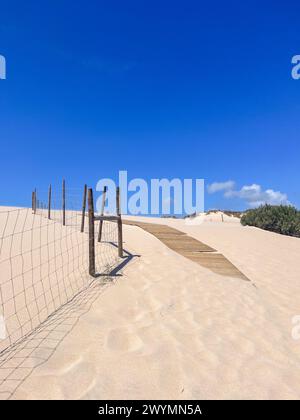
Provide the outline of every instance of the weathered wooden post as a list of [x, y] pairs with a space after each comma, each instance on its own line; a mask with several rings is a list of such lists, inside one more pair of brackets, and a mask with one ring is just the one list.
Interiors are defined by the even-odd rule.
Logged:
[[32, 195], [32, 210], [34, 214], [35, 204], [35, 193], [33, 190]]
[[37, 208], [37, 191], [35, 187], [34, 194], [34, 214], [36, 214]]
[[[105, 185], [103, 192], [102, 199], [101, 216], [105, 215], [104, 214], [105, 205], [106, 197], [107, 188]], [[103, 226], [103, 220], [100, 220], [99, 227], [98, 238], [98, 242], [101, 242]]]
[[94, 208], [93, 195], [93, 191], [90, 187], [88, 190], [88, 207], [89, 229], [89, 274], [94, 277], [95, 275], [95, 239], [94, 218]]
[[86, 207], [87, 191], [87, 186], [85, 183], [84, 188], [83, 196], [82, 213], [81, 230], [81, 232], [84, 232], [85, 218]]
[[52, 188], [50, 183], [49, 187], [48, 196], [48, 219], [51, 219], [51, 202]]
[[120, 198], [120, 189], [121, 188], [117, 187], [116, 196], [116, 205], [117, 215], [119, 218], [117, 224], [118, 222], [118, 253], [120, 258], [124, 257], [123, 256], [123, 242], [122, 223], [121, 215]]
[[65, 191], [65, 181], [63, 178], [62, 189], [62, 203], [63, 219], [63, 226], [67, 225], [66, 224], [66, 208]]

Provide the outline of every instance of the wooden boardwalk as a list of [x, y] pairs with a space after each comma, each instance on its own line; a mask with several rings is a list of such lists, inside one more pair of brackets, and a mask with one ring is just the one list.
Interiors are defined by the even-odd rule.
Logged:
[[242, 273], [224, 256], [209, 246], [189, 236], [183, 232], [166, 225], [126, 220], [123, 219], [123, 223], [129, 225], [137, 226], [154, 236], [171, 249], [183, 256], [193, 261], [217, 274], [249, 281], [249, 279]]

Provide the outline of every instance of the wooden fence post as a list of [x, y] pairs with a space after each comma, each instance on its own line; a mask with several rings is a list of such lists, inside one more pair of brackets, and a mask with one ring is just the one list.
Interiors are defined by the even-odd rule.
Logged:
[[[105, 205], [106, 197], [107, 188], [105, 185], [103, 192], [102, 201], [101, 216], [105, 215], [104, 214]], [[101, 242], [103, 226], [103, 220], [100, 220], [99, 227], [98, 238], [98, 242]]]
[[37, 208], [37, 191], [35, 187], [34, 194], [34, 214], [36, 214]]
[[95, 277], [95, 238], [94, 217], [94, 210], [93, 195], [93, 191], [90, 187], [88, 190], [88, 206], [89, 228], [89, 274], [94, 277]]
[[48, 219], [51, 219], [51, 202], [52, 188], [50, 183], [49, 187], [48, 196]]
[[85, 218], [86, 207], [87, 191], [87, 186], [85, 183], [84, 188], [83, 196], [82, 211], [82, 215], [81, 228], [81, 232], [84, 232]]
[[118, 225], [118, 253], [120, 258], [124, 257], [123, 256], [123, 241], [122, 222], [121, 216], [120, 199], [120, 189], [121, 188], [117, 187], [116, 196], [116, 204], [117, 216], [119, 216]]
[[66, 224], [66, 208], [65, 191], [65, 181], [63, 178], [62, 189], [62, 203], [63, 219], [63, 226], [67, 225]]
[[32, 195], [32, 210], [34, 214], [35, 206], [35, 193], [33, 190]]

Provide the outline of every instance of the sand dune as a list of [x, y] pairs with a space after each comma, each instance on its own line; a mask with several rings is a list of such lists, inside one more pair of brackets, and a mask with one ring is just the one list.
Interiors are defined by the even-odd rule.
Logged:
[[158, 398], [175, 399], [257, 399], [300, 398], [299, 368], [300, 364], [300, 341], [293, 340], [291, 334], [293, 316], [299, 314], [300, 269], [297, 263], [300, 253], [300, 240], [277, 235], [251, 228], [243, 228], [234, 220], [223, 223], [219, 220], [206, 220], [202, 225], [188, 225], [183, 220], [155, 219], [157, 223], [169, 224], [201, 240], [224, 254], [251, 279], [252, 283], [217, 275], [172, 251], [150, 234], [134, 226], [124, 226], [125, 248], [134, 255], [141, 255], [131, 259], [113, 285], [97, 296], [88, 312], [84, 313], [47, 362], [34, 370], [15, 392], [14, 398], [31, 399], [35, 398], [86, 399], [153, 399]]

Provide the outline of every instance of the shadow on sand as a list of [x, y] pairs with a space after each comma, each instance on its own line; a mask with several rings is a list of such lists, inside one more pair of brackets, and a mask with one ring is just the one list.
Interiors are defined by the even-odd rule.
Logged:
[[11, 399], [19, 386], [29, 377], [33, 370], [47, 361], [53, 354], [64, 339], [74, 328], [82, 316], [89, 311], [92, 305], [96, 300], [105, 290], [116, 282], [117, 278], [122, 277], [122, 271], [126, 265], [138, 256], [124, 250], [125, 255], [122, 261], [107, 274], [98, 275], [86, 288], [81, 291], [70, 301], [61, 307], [48, 318], [36, 329], [26, 337], [0, 354], [0, 400]]

